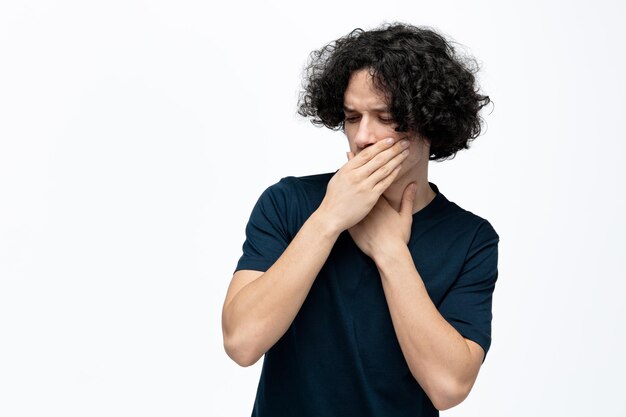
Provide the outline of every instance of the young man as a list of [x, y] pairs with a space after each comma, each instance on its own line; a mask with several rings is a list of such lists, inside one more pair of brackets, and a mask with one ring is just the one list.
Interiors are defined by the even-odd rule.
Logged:
[[428, 161], [449, 159], [481, 133], [478, 111], [490, 101], [488, 96], [477, 95], [474, 75], [443, 37], [430, 29], [392, 23], [370, 31], [357, 30], [312, 53], [298, 112], [313, 119], [314, 124], [345, 131], [349, 145], [348, 160], [336, 173], [284, 178], [264, 191], [251, 213], [241, 256], [225, 298], [222, 320], [225, 350], [240, 366], [249, 366], [265, 355], [253, 416], [433, 416], [464, 401], [471, 389], [491, 343], [492, 296], [497, 278], [497, 249], [499, 237], [489, 222], [449, 201], [428, 178]]

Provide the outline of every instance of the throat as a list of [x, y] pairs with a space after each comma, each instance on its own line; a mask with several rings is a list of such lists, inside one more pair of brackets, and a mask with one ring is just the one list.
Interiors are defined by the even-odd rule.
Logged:
[[[413, 215], [425, 207], [435, 198], [436, 194], [435, 192], [430, 186], [427, 179], [417, 182], [417, 188], [412, 210]], [[401, 207], [402, 197], [406, 188], [412, 181], [406, 181], [402, 182], [394, 183], [382, 194], [385, 198], [394, 209], [399, 212]]]

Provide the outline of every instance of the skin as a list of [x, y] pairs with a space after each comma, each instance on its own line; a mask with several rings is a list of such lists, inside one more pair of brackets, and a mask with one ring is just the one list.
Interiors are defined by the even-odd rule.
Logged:
[[412, 182], [416, 184], [417, 188], [412, 213], [416, 212], [425, 206], [436, 196], [428, 184], [428, 162], [430, 143], [419, 134], [399, 132], [394, 131], [396, 125], [382, 95], [374, 89], [372, 78], [368, 70], [362, 69], [353, 73], [344, 94], [345, 132], [349, 146], [348, 158], [350, 159], [357, 155], [367, 147], [383, 139], [392, 138], [394, 142], [404, 139], [409, 139], [409, 155], [402, 163], [401, 170], [390, 186], [384, 191], [383, 195], [387, 201], [394, 209], [399, 210], [403, 194], [407, 186]]
[[[222, 326], [226, 353], [240, 366], [249, 366], [257, 362], [282, 336], [292, 323], [340, 233], [347, 229], [361, 250], [374, 260], [379, 272], [396, 334], [409, 368], [437, 409], [445, 410], [463, 401], [473, 385], [483, 358], [482, 348], [474, 342], [464, 338], [442, 317], [430, 299], [407, 246], [410, 235], [413, 214], [427, 205], [435, 196], [427, 181], [429, 143], [418, 135], [395, 132], [388, 112], [375, 109], [384, 105], [383, 97], [374, 90], [368, 72], [363, 70], [353, 73], [344, 96], [346, 111], [345, 131], [350, 148], [347, 161], [329, 181], [325, 197], [318, 208], [306, 221], [280, 257], [267, 271], [241, 270], [234, 274], [228, 289], [222, 312]], [[407, 137], [408, 153], [401, 140]]]
[[372, 145], [344, 164], [330, 180], [324, 200], [305, 222], [279, 258], [267, 271], [241, 270], [235, 272], [228, 288], [222, 311], [222, 326], [225, 351], [240, 366], [249, 366], [257, 362], [282, 336], [290, 326], [303, 303], [313, 283], [340, 234], [360, 221], [370, 212], [382, 194], [392, 183], [400, 170], [395, 170], [406, 156], [400, 143], [382, 140]]
[[[441, 315], [431, 300], [407, 246], [410, 236], [413, 214], [429, 203], [435, 196], [427, 182], [427, 170], [429, 143], [418, 135], [408, 135], [410, 143], [409, 154], [402, 163], [396, 178], [381, 196], [370, 212], [360, 221], [348, 229], [357, 246], [375, 261], [380, 275], [395, 331], [404, 356], [413, 375], [439, 410], [445, 410], [462, 402], [468, 395], [476, 379], [484, 357], [484, 351], [477, 343], [461, 336]], [[344, 96], [344, 107], [346, 111], [345, 130], [351, 150], [347, 155], [351, 162], [373, 145], [378, 143], [388, 136], [398, 140], [402, 134], [394, 131], [395, 124], [390, 121], [391, 115], [385, 111], [383, 96], [374, 90], [371, 76], [366, 69], [353, 73]]]
[[[380, 141], [390, 138], [395, 142], [403, 140], [408, 140], [408, 153], [400, 165], [400, 169], [390, 186], [385, 190], [367, 217], [357, 224], [349, 228], [350, 234], [362, 251], [373, 258], [375, 250], [384, 249], [397, 240], [408, 243], [410, 237], [411, 215], [424, 207], [435, 197], [435, 193], [428, 184], [428, 162], [430, 143], [417, 133], [396, 132], [392, 116], [382, 94], [375, 90], [370, 72], [366, 68], [353, 73], [344, 94], [345, 132], [350, 149], [347, 155], [350, 160], [370, 146]], [[401, 205], [403, 197], [412, 198], [412, 205], [404, 207], [401, 216]], [[412, 197], [404, 193], [415, 193]], [[374, 243], [380, 248], [373, 248]]]

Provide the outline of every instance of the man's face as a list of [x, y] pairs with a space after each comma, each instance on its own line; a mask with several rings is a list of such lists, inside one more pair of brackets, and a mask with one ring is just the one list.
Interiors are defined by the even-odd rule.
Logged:
[[374, 90], [372, 78], [367, 69], [361, 69], [352, 74], [344, 95], [345, 133], [348, 139], [350, 150], [356, 155], [364, 149], [380, 140], [391, 137], [397, 140], [407, 138], [411, 141], [409, 148], [410, 152], [402, 167], [397, 179], [403, 176], [408, 172], [413, 172], [418, 164], [428, 163], [429, 145], [427, 141], [421, 139], [418, 135], [405, 132], [397, 132], [393, 129], [398, 125], [394, 121], [382, 95]]

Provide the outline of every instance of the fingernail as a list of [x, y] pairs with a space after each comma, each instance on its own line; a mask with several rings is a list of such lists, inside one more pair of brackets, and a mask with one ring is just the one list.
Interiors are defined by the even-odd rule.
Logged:
[[386, 140], [386, 144], [392, 144], [394, 143], [394, 139], [393, 138], [389, 138], [387, 139]]
[[404, 138], [401, 142], [401, 146], [404, 148], [408, 147], [409, 145], [409, 141], [405, 139]]

